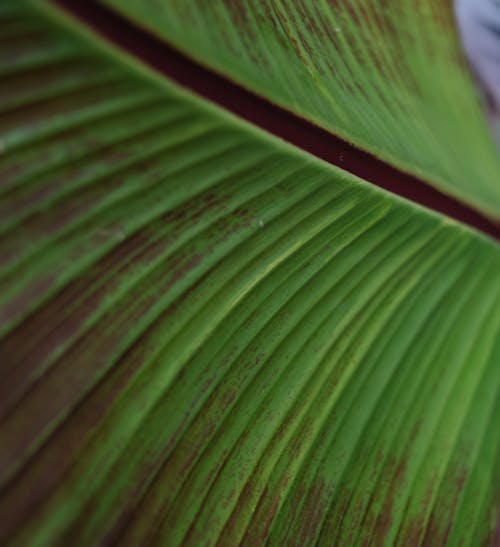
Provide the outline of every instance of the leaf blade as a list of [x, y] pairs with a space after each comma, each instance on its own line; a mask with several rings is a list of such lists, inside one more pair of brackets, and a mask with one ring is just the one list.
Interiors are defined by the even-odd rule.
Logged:
[[[151, 141], [138, 134], [128, 115], [102, 117], [99, 130], [130, 136], [130, 155], [115, 162], [124, 140], [87, 141], [87, 110], [77, 97], [72, 119], [80, 130], [68, 135], [52, 104], [52, 118], [38, 126], [40, 138], [12, 126], [18, 136], [12, 155], [7, 147], [0, 164], [47, 143], [49, 150], [62, 145], [62, 163], [73, 161], [85, 144], [102, 152], [83, 155], [90, 179], [65, 180], [59, 163], [40, 164], [39, 172], [12, 178], [13, 189], [25, 191], [27, 180], [43, 189], [60, 174], [62, 193], [25, 204], [18, 222], [6, 227], [1, 249], [13, 240], [26, 260], [2, 276], [2, 310], [9, 321], [2, 337], [0, 452], [1, 465], [0, 532], [4, 541], [45, 545], [61, 542], [142, 541], [161, 538], [174, 544], [233, 539], [283, 541], [303, 534], [306, 543], [325, 537], [341, 516], [337, 499], [351, 507], [346, 491], [362, 477], [352, 499], [365, 499], [375, 481], [392, 481], [395, 459], [405, 448], [417, 466], [437, 419], [425, 406], [448, 409], [439, 415], [459, 431], [464, 416], [454, 408], [459, 397], [477, 402], [468, 420], [480, 420], [483, 428], [472, 431], [472, 443], [478, 455], [471, 470], [475, 476], [492, 478], [497, 471], [491, 456], [500, 439], [493, 429], [488, 450], [481, 451], [485, 426], [499, 410], [490, 408], [499, 386], [493, 381], [487, 405], [475, 396], [477, 382], [488, 383], [475, 356], [447, 358], [476, 340], [461, 334], [477, 331], [475, 308], [485, 309], [498, 303], [499, 245], [475, 232], [379, 190], [255, 130], [164, 81], [148, 78], [130, 65], [113, 60], [87, 41], [57, 28], [51, 11], [40, 13], [12, 2], [11, 10], [20, 21], [37, 18], [56, 43], [111, 63], [129, 83], [118, 99], [123, 107], [138, 90], [168, 121], [150, 158]], [[487, 492], [473, 524], [486, 536], [492, 531], [482, 523], [495, 504], [495, 491]], [[370, 515], [385, 519], [375, 496], [360, 534], [370, 533]], [[467, 376], [452, 400], [447, 394], [462, 367]], [[399, 533], [396, 521], [373, 536], [382, 541]], [[421, 438], [398, 445], [422, 418]], [[381, 446], [389, 462], [378, 477], [377, 449]], [[48, 277], [54, 284], [29, 294], [29, 287]], [[401, 505], [411, 498], [411, 488], [396, 487]], [[445, 431], [433, 441], [445, 450], [449, 438]], [[104, 114], [116, 98], [112, 93], [98, 109]], [[337, 531], [349, 537], [355, 516]], [[93, 189], [87, 207], [78, 212], [87, 188]], [[450, 349], [449, 332], [456, 332], [461, 345]], [[20, 296], [26, 300], [21, 311], [8, 306]], [[500, 317], [493, 315], [488, 334], [499, 327]], [[450, 497], [435, 497], [449, 509]], [[447, 466], [448, 485], [456, 468]], [[40, 227], [55, 222], [46, 235]], [[446, 510], [434, 503], [435, 516]], [[451, 533], [461, 526], [454, 518]], [[369, 433], [376, 425], [381, 435]]]

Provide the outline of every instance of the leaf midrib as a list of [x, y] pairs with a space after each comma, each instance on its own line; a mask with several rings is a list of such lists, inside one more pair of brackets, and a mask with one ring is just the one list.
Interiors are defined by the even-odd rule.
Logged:
[[140, 61], [149, 68], [228, 111], [238, 117], [314, 156], [393, 194], [453, 219], [500, 241], [500, 222], [484, 215], [473, 207], [439, 191], [423, 179], [402, 170], [318, 126], [238, 85], [225, 77], [205, 67], [146, 30], [132, 23], [96, 0], [88, 0], [83, 3], [76, 0], [51, 0], [58, 6], [62, 8], [114, 46]]

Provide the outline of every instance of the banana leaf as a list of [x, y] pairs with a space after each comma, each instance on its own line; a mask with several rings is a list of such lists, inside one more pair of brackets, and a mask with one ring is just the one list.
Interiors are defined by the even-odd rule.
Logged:
[[458, 222], [407, 201], [301, 151], [176, 86], [104, 41], [50, 3], [6, 1], [0, 4], [0, 265], [0, 544], [5, 545], [265, 545], [492, 545], [497, 539], [500, 493], [500, 247], [496, 241]]

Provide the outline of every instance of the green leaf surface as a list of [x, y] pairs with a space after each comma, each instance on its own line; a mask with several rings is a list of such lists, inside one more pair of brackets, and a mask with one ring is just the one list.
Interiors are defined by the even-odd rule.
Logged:
[[263, 0], [102, 0], [107, 4], [155, 33], [205, 65], [215, 69], [236, 82], [406, 171], [417, 175], [444, 192], [478, 208], [491, 217], [500, 218], [500, 154], [496, 150], [459, 44], [451, 1], [419, 0]]
[[500, 248], [496, 243], [446, 218], [428, 212], [303, 153], [175, 87], [102, 43], [51, 7], [40, 9], [12, 0], [0, 4], [0, 130], [2, 149], [0, 160], [0, 544], [5, 545], [102, 545], [281, 545], [481, 545], [493, 542], [500, 500], [500, 284]]

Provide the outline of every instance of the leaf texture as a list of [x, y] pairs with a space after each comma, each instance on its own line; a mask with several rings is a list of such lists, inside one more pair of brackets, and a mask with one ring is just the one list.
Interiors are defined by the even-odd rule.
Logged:
[[176, 46], [197, 60], [261, 95], [406, 171], [417, 175], [441, 190], [475, 206], [491, 217], [500, 218], [500, 156], [496, 150], [458, 41], [451, 0], [436, 2], [431, 0], [307, 0], [302, 2], [263, 0], [159, 0], [153, 3], [142, 0], [102, 0], [107, 4]]
[[0, 4], [1, 44], [0, 271], [0, 543], [7, 545], [252, 545], [477, 545], [493, 543], [500, 496], [500, 336], [499, 245], [460, 225], [390, 195], [258, 131], [166, 82], [102, 44], [91, 44], [91, 36], [51, 8], [39, 9], [13, 0]]

